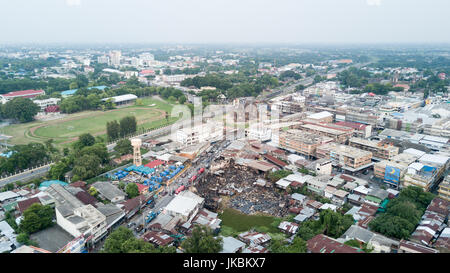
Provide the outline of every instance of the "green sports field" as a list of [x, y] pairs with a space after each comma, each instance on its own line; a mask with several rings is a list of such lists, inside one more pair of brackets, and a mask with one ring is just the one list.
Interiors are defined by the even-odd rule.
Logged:
[[[134, 105], [107, 111], [88, 111], [67, 115], [61, 119], [46, 121], [36, 121], [28, 123], [11, 125], [6, 127], [0, 128], [0, 133], [12, 136], [10, 144], [25, 144], [32, 141], [43, 142], [52, 138], [57, 146], [64, 146], [76, 140], [76, 137], [84, 133], [90, 133], [96, 136], [106, 135], [106, 123], [115, 120], [119, 120], [126, 116], [132, 115], [136, 117], [138, 124], [138, 128], [145, 128], [145, 129], [157, 127], [165, 124], [166, 122], [164, 111], [170, 112], [173, 105], [156, 98], [144, 98], [141, 105]], [[173, 121], [172, 117], [169, 121]]]

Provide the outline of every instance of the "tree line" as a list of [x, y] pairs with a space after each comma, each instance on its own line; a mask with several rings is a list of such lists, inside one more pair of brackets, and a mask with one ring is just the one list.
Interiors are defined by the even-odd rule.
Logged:
[[109, 122], [106, 123], [107, 137], [108, 141], [113, 141], [119, 138], [120, 138], [136, 133], [137, 129], [137, 122], [135, 116], [129, 116], [122, 118], [118, 123], [117, 120], [116, 120]]

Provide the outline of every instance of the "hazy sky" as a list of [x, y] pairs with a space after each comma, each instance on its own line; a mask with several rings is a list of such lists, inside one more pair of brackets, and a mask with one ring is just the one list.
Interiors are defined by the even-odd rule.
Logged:
[[445, 0], [0, 0], [0, 43], [31, 42], [75, 42], [84, 43], [88, 42], [101, 43], [105, 42], [120, 43], [126, 42], [141, 43], [256, 43], [260, 42], [273, 43], [417, 43], [450, 42], [450, 0]]

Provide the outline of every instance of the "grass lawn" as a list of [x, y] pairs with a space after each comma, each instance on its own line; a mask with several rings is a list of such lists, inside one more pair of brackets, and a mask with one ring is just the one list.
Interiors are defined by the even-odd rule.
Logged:
[[271, 216], [261, 215], [247, 215], [233, 209], [228, 208], [223, 211], [224, 212], [218, 216], [222, 221], [222, 225], [229, 227], [238, 232], [242, 232], [247, 231], [255, 227], [264, 227], [268, 228], [268, 232], [274, 233], [278, 233], [280, 232], [277, 227], [280, 220], [280, 218], [275, 217]]
[[[142, 98], [142, 105], [138, 106], [134, 105], [107, 111], [87, 111], [71, 114], [61, 119], [46, 121], [35, 121], [28, 123], [20, 124], [16, 124], [0, 128], [0, 133], [11, 136], [10, 143], [14, 145], [19, 144], [26, 144], [33, 141], [38, 142], [43, 142], [52, 137], [56, 146], [61, 147], [65, 146], [75, 139], [74, 138], [84, 133], [90, 133], [94, 135], [102, 136], [106, 135], [106, 123], [113, 120], [119, 120], [124, 117], [131, 115], [135, 116], [138, 122], [138, 128], [143, 128], [147, 129], [159, 127], [167, 123], [162, 111], [170, 112], [174, 106], [157, 98]], [[175, 118], [170, 118], [169, 122], [177, 120]], [[34, 135], [30, 130], [35, 127]]]
[[160, 113], [151, 109], [142, 109], [132, 107], [116, 110], [96, 113], [86, 118], [81, 118], [60, 123], [50, 124], [39, 128], [35, 131], [35, 135], [50, 138], [57, 136], [59, 138], [65, 138], [76, 137], [84, 133], [89, 133], [93, 134], [107, 130], [106, 129], [106, 123], [115, 120], [119, 120], [127, 116], [135, 116], [138, 122], [144, 120], [158, 117]]

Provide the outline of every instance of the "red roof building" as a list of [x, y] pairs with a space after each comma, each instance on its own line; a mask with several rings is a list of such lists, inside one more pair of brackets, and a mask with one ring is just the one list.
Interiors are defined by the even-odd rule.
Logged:
[[158, 246], [166, 246], [170, 244], [174, 241], [174, 238], [162, 232], [150, 231], [143, 235], [143, 239], [148, 242], [152, 243]]
[[31, 90], [26, 90], [10, 92], [6, 94], [0, 95], [0, 97], [2, 101], [2, 103], [6, 103], [8, 101], [18, 97], [28, 98], [32, 98], [36, 97], [40, 95], [45, 95], [45, 91], [43, 90], [35, 90], [29, 89]]
[[149, 186], [146, 186], [142, 184], [138, 183], [136, 183], [137, 186], [140, 194], [146, 194], [148, 192]]
[[359, 253], [361, 252], [354, 248], [341, 243], [334, 239], [322, 234], [320, 234], [307, 241], [307, 246], [308, 252], [315, 253]]
[[27, 209], [33, 204], [38, 203], [40, 204], [40, 199], [37, 197], [33, 197], [25, 200], [17, 202], [18, 210], [22, 213]]
[[280, 160], [273, 156], [267, 154], [263, 156], [270, 162], [276, 165], [281, 168], [282, 168], [288, 165], [288, 164]]
[[139, 72], [140, 76], [142, 76], [155, 75], [155, 71], [153, 70], [143, 70]]
[[153, 168], [160, 165], [164, 164], [165, 162], [161, 160], [155, 160], [151, 162], [149, 162], [149, 163], [144, 166], [146, 167]]
[[368, 126], [367, 125], [360, 123], [355, 122], [339, 121], [341, 122], [337, 122], [334, 124], [341, 126], [352, 128], [358, 130], [366, 130], [364, 129]]

